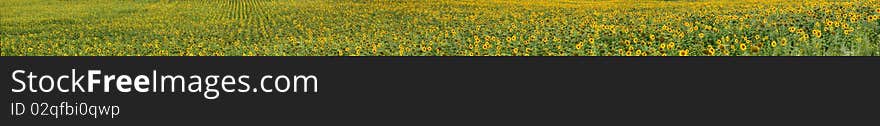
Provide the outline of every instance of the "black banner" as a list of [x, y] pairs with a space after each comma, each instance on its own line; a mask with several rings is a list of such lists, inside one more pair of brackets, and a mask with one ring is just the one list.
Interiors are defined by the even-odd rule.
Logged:
[[[0, 77], [5, 84], [8, 120], [16, 124], [72, 124], [66, 121], [82, 120], [98, 122], [89, 124], [135, 124], [168, 125], [195, 123], [204, 125], [225, 124], [253, 124], [276, 123], [293, 125], [310, 124], [339, 125], [421, 125], [430, 124], [463, 125], [498, 125], [521, 124], [547, 125], [570, 124], [626, 125], [639, 124], [756, 124], [751, 122], [772, 121], [764, 124], [815, 123], [843, 124], [858, 122], [868, 118], [866, 110], [873, 108], [880, 61], [877, 57], [599, 57], [2, 57], [3, 71]], [[186, 87], [179, 85], [153, 88], [164, 75], [183, 76]], [[101, 73], [89, 78], [89, 70], [99, 70]], [[78, 88], [73, 83], [79, 78], [84, 78]], [[210, 82], [215, 84], [209, 89], [217, 91], [208, 93]], [[94, 78], [98, 84], [86, 84]], [[198, 91], [182, 91], [199, 87]], [[204, 81], [199, 84], [187, 85], [196, 81]], [[178, 87], [174, 93], [169, 87]], [[121, 79], [124, 74], [131, 79]], [[58, 79], [66, 75], [71, 78]], [[314, 80], [306, 79], [310, 74]]]

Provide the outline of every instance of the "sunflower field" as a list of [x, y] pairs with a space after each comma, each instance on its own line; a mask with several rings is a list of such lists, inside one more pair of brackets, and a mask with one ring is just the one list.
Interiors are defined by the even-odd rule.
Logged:
[[0, 53], [4, 56], [880, 56], [880, 0], [683, 0], [679, 1], [663, 0], [1, 0], [0, 5]]

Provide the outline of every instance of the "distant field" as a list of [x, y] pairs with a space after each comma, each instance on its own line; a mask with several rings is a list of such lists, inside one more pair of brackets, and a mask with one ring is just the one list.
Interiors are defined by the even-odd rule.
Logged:
[[807, 2], [800, 0], [707, 0], [673, 1], [614, 0], [610, 1], [582, 0], [305, 0], [0, 0], [0, 51], [3, 56], [262, 56], [880, 56], [880, 0], [823, 1]]

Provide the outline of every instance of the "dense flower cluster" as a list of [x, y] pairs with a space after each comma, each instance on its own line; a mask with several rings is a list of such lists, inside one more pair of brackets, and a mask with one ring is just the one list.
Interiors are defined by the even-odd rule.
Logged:
[[81, 56], [272, 56], [779, 56], [814, 56], [837, 55], [880, 56], [880, 0], [818, 1], [786, 0], [717, 0], [695, 1], [591, 0], [479, 0], [473, 1], [451, 0], [183, 0], [151, 0], [129, 1], [107, 0], [2, 0], [0, 4], [0, 47], [3, 56], [38, 55]]

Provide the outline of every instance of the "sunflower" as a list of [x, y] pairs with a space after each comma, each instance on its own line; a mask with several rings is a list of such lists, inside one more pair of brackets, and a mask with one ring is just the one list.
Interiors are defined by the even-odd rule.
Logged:
[[708, 55], [712, 56], [713, 55], [715, 54], [715, 50], [713, 46], [709, 45], [707, 46], [708, 50], [707, 48]]
[[512, 50], [515, 56], [516, 55], [520, 52], [519, 51], [518, 48], [513, 48], [513, 50]]
[[743, 43], [741, 43], [739, 44], [740, 50], [745, 51], [746, 49], [746, 45]]
[[473, 36], [474, 39], [474, 43], [477, 44], [481, 42], [481, 39], [477, 36]]
[[775, 47], [774, 48], [777, 46], [777, 42], [776, 41], [772, 41], [771, 43], [771, 47]]
[[821, 38], [822, 36], [822, 32], [819, 30], [812, 30], [813, 35], [817, 38]]
[[589, 40], [588, 40], [590, 45], [593, 45], [595, 41], [594, 42], [594, 38], [589, 38]]

